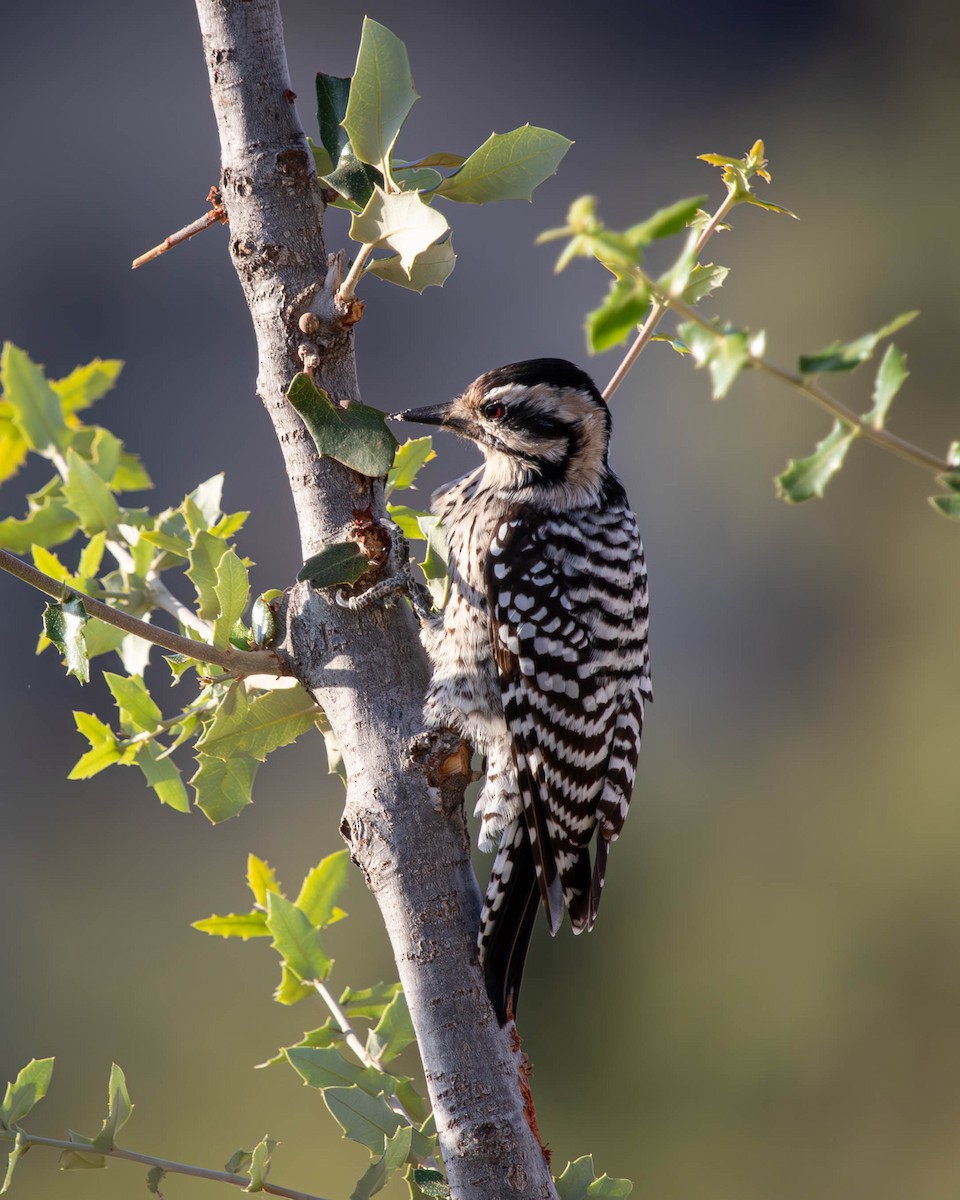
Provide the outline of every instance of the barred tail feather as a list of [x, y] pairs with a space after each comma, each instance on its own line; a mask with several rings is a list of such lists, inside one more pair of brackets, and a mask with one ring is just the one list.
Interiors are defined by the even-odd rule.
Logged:
[[523, 819], [518, 817], [505, 829], [495, 861], [482, 910], [478, 946], [488, 995], [501, 1026], [516, 1016], [520, 988], [525, 961], [540, 902], [540, 892], [531, 844]]

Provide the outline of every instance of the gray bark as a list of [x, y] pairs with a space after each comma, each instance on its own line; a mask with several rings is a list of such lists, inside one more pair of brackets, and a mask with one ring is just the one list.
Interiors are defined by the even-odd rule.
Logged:
[[[292, 589], [285, 607], [286, 628], [281, 652], [327, 714], [348, 768], [348, 790], [341, 831], [382, 911], [415, 1027], [453, 1195], [459, 1199], [556, 1196], [541, 1150], [524, 1117], [519, 1078], [519, 1057], [508, 1032], [498, 1026], [486, 996], [475, 950], [480, 895], [472, 872], [462, 802], [466, 779], [458, 739], [436, 735], [416, 743], [428, 670], [407, 605], [351, 612], [335, 604], [332, 595], [302, 584]], [[259, 348], [258, 390], [277, 431], [296, 508], [304, 557], [345, 538], [354, 526], [356, 510], [369, 510], [377, 523], [385, 517], [382, 484], [357, 475], [331, 459], [321, 459], [284, 393], [301, 364], [298, 320], [307, 310], [318, 314], [316, 381], [342, 404], [358, 399], [352, 332], [340, 323], [331, 302], [333, 288], [321, 289], [327, 264], [322, 232], [323, 200], [290, 88], [277, 0], [196, 0], [222, 151], [222, 199], [229, 217], [231, 254], [249, 305]]]

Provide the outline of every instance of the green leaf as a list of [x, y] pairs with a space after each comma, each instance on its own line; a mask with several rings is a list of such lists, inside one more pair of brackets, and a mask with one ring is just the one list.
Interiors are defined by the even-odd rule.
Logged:
[[454, 252], [452, 236], [430, 246], [416, 254], [407, 271], [403, 266], [399, 255], [373, 260], [363, 274], [372, 274], [390, 283], [421, 293], [429, 286], [442, 286], [454, 269], [457, 257]]
[[122, 630], [107, 624], [95, 618], [90, 618], [84, 630], [84, 636], [87, 648], [88, 657], [92, 659], [100, 655], [119, 649], [127, 637]]
[[215, 593], [219, 610], [214, 624], [213, 639], [214, 644], [224, 646], [229, 645], [232, 630], [245, 609], [250, 590], [248, 571], [234, 550], [229, 547], [220, 559], [216, 571]]
[[80, 577], [91, 580], [95, 579], [100, 569], [105, 548], [106, 532], [100, 532], [89, 539], [82, 551], [79, 560], [78, 573]]
[[363, 162], [381, 166], [387, 163], [398, 134], [418, 96], [414, 89], [405, 45], [390, 30], [366, 16], [363, 23], [357, 62], [351, 85], [343, 124], [355, 153]]
[[186, 573], [195, 586], [198, 598], [198, 613], [204, 620], [215, 620], [220, 614], [220, 600], [217, 593], [219, 564], [229, 549], [225, 542], [204, 530], [199, 530], [189, 552], [190, 565]]
[[89, 778], [107, 767], [123, 760], [123, 755], [113, 731], [94, 715], [85, 712], [75, 711], [73, 715], [78, 729], [91, 744], [91, 749], [83, 755], [67, 777], [72, 780]]
[[649, 308], [649, 290], [642, 285], [616, 280], [599, 308], [588, 314], [586, 321], [587, 343], [590, 354], [600, 353], [622, 342], [635, 331], [644, 318]]
[[763, 352], [764, 336], [762, 332], [752, 334], [742, 330], [707, 329], [693, 322], [681, 324], [677, 332], [686, 344], [698, 367], [707, 366], [711, 377], [713, 399], [719, 400], [724, 398], [743, 367], [749, 364], [751, 357], [761, 357]]
[[160, 1184], [167, 1173], [162, 1167], [156, 1166], [150, 1169], [147, 1174], [146, 1185], [149, 1193], [162, 1197], [160, 1190]]
[[326, 392], [318, 388], [306, 374], [299, 373], [293, 379], [287, 393], [288, 400], [300, 414], [320, 454], [334, 458], [360, 474], [375, 478], [386, 475], [392, 464], [397, 442], [385, 424], [385, 414], [376, 409], [357, 403], [345, 408], [335, 406]]
[[122, 447], [120, 440], [108, 430], [98, 427], [89, 427], [78, 432], [73, 439], [72, 448], [91, 465], [102, 480], [109, 485], [119, 466]]
[[311, 582], [316, 588], [321, 588], [354, 583], [362, 575], [369, 565], [356, 542], [334, 543], [306, 560], [296, 576], [298, 580]]
[[367, 1052], [375, 1061], [385, 1064], [390, 1062], [398, 1056], [404, 1048], [416, 1041], [416, 1035], [414, 1031], [405, 996], [400, 990], [387, 1007], [375, 1028], [369, 1031], [366, 1046]]
[[358, 242], [392, 250], [399, 256], [400, 267], [409, 275], [416, 259], [448, 232], [449, 226], [443, 214], [426, 204], [417, 192], [387, 193], [377, 186], [361, 213], [353, 215], [349, 236]]
[[794, 219], [799, 219], [795, 213], [784, 207], [768, 202], [760, 201], [753, 193], [739, 198], [744, 202], [748, 203], [774, 213], [788, 216]]
[[257, 905], [265, 908], [269, 892], [282, 894], [274, 869], [265, 861], [250, 853], [248, 857], [247, 868], [247, 883]]
[[190, 808], [189, 798], [182, 780], [180, 770], [170, 757], [164, 757], [163, 749], [153, 742], [147, 742], [137, 748], [134, 761], [143, 773], [150, 788], [155, 791], [159, 800], [179, 812], [188, 813]]
[[321, 947], [316, 929], [303, 912], [278, 893], [270, 893], [267, 898], [267, 926], [273, 937], [273, 945], [291, 971], [304, 983], [327, 978], [333, 963]]
[[55, 1059], [51, 1057], [39, 1060], [33, 1059], [21, 1070], [13, 1082], [8, 1082], [3, 1102], [0, 1106], [0, 1128], [9, 1130], [20, 1123], [46, 1094], [53, 1074]]
[[82, 683], [89, 682], [89, 660], [83, 630], [88, 618], [81, 600], [75, 596], [60, 603], [46, 603], [43, 616], [43, 633], [56, 647], [65, 661], [68, 676], [73, 675]]
[[682, 298], [689, 305], [695, 304], [715, 290], [722, 286], [729, 273], [729, 268], [713, 264], [698, 264], [693, 267], [684, 290]]
[[351, 79], [319, 74], [316, 78], [319, 124], [322, 149], [312, 147], [318, 172], [326, 185], [348, 200], [362, 207], [371, 195], [375, 184], [383, 185], [383, 174], [375, 168], [361, 163], [355, 155], [348, 136], [341, 123], [345, 115], [350, 91]]
[[44, 454], [65, 449], [73, 436], [65, 421], [59, 397], [45, 378], [42, 368], [33, 362], [26, 353], [7, 342], [0, 355], [0, 378], [5, 402], [10, 406], [14, 423], [29, 448]]
[[[343, 1044], [344, 1039], [342, 1033], [334, 1024], [332, 1018], [328, 1018], [323, 1026], [304, 1034], [304, 1038], [297, 1044], [297, 1048], [308, 1046], [326, 1047]], [[270, 1066], [287, 1063], [286, 1050], [291, 1048], [282, 1048], [278, 1054], [267, 1060], [256, 1065], [254, 1069], [263, 1069]], [[290, 976], [298, 988], [303, 987], [291, 974]], [[304, 989], [305, 995], [314, 994], [312, 989]]]
[[249, 1193], [263, 1191], [270, 1166], [271, 1155], [277, 1144], [275, 1140], [264, 1137], [257, 1145], [252, 1152], [248, 1169], [250, 1177], [250, 1183], [241, 1190]]
[[592, 1156], [588, 1155], [569, 1163], [560, 1176], [554, 1180], [559, 1200], [585, 1200], [602, 1197], [614, 1200], [628, 1196], [634, 1188], [630, 1180], [609, 1177], [605, 1174], [599, 1177], [596, 1176]]
[[125, 492], [145, 490], [153, 488], [154, 483], [137, 455], [122, 450], [115, 474], [109, 482], [112, 489], [117, 492]]
[[25, 519], [8, 518], [0, 521], [0, 546], [16, 554], [26, 554], [34, 544], [49, 547], [65, 542], [74, 535], [79, 524], [70, 510], [65, 499], [60, 495], [52, 495], [35, 504], [31, 504], [29, 514]]
[[253, 783], [259, 764], [250, 757], [237, 753], [226, 761], [203, 754], [196, 756], [200, 767], [189, 782], [195, 790], [195, 802], [211, 822], [215, 824], [237, 815], [252, 800], [251, 793]]
[[237, 755], [252, 757], [261, 762], [274, 750], [290, 743], [313, 726], [317, 708], [312, 698], [300, 685], [276, 688], [248, 700], [243, 688], [234, 688], [222, 704], [197, 744], [204, 754], [228, 760]]
[[408, 440], [397, 448], [392, 466], [388, 474], [385, 495], [389, 495], [394, 491], [413, 487], [416, 478], [422, 466], [436, 457], [432, 444], [432, 437], [428, 436]]
[[116, 500], [106, 484], [92, 467], [71, 448], [66, 454], [67, 476], [63, 486], [63, 494], [67, 504], [77, 517], [84, 532], [94, 534], [102, 530], [112, 530], [120, 519], [120, 511]]
[[573, 143], [568, 139], [552, 131], [527, 124], [506, 134], [494, 134], [466, 159], [462, 167], [439, 185], [437, 194], [454, 201], [479, 204], [497, 200], [520, 199], [532, 200], [532, 191], [546, 179], [555, 174], [559, 164]]
[[321, 143], [331, 163], [335, 164], [339, 161], [342, 151], [349, 143], [349, 138], [342, 124], [348, 102], [351, 82], [350, 78], [337, 77], [320, 73], [316, 75], [317, 114]]
[[77, 1150], [63, 1150], [59, 1157], [59, 1165], [62, 1170], [95, 1169], [103, 1169], [106, 1165], [106, 1159], [103, 1154], [93, 1152], [94, 1139], [87, 1137], [72, 1130], [68, 1130], [68, 1139], [77, 1145]]
[[339, 1002], [350, 1017], [367, 1019], [379, 1021], [386, 1009], [401, 989], [399, 981], [386, 984], [382, 982], [365, 989], [354, 989], [347, 987], [340, 997]]
[[381, 1190], [395, 1171], [405, 1164], [411, 1153], [413, 1130], [411, 1126], [401, 1126], [393, 1136], [386, 1138], [384, 1153], [373, 1162], [358, 1182], [349, 1200], [367, 1200]]
[[344, 1057], [335, 1047], [299, 1047], [295, 1046], [284, 1049], [284, 1055], [307, 1086], [320, 1090], [330, 1087], [355, 1085], [373, 1096], [392, 1091], [392, 1078], [369, 1066], [362, 1066]]
[[799, 369], [802, 374], [811, 374], [852, 370], [871, 357], [878, 343], [911, 322], [920, 314], [916, 310], [900, 315], [877, 331], [869, 333], [848, 343], [835, 342], [823, 350], [812, 355], [800, 356]]
[[960, 520], [960, 495], [955, 494], [933, 496], [929, 498], [929, 501], [938, 512], [952, 520]]
[[425, 192], [432, 192], [442, 180], [443, 176], [440, 172], [428, 167], [416, 166], [398, 166], [394, 164], [392, 171], [394, 180], [401, 189], [408, 192], [416, 191]]
[[122, 360], [102, 360], [98, 358], [85, 365], [76, 367], [70, 374], [59, 380], [51, 382], [51, 387], [60, 399], [64, 413], [70, 414], [86, 409], [113, 388], [120, 374], [124, 364]]
[[[399, 1076], [393, 1076], [395, 1083], [395, 1092], [398, 1099], [405, 1110], [413, 1119], [424, 1123], [424, 1128], [419, 1132], [424, 1133], [428, 1120], [432, 1120], [432, 1112], [429, 1102], [418, 1093], [411, 1078]], [[427, 1136], [435, 1137], [435, 1130]]]
[[117, 1064], [112, 1063], [109, 1085], [109, 1095], [108, 1114], [103, 1123], [101, 1131], [92, 1142], [94, 1148], [104, 1153], [114, 1149], [116, 1135], [131, 1116], [134, 1106], [130, 1100], [123, 1071]]
[[681, 233], [690, 223], [708, 197], [700, 196], [678, 201], [667, 207], [660, 209], [644, 222], [635, 225], [625, 231], [625, 238], [634, 246], [643, 247], [655, 240]]
[[273, 996], [278, 1003], [289, 1006], [309, 997], [315, 996], [314, 989], [302, 983], [294, 972], [284, 962], [281, 972], [281, 982], [275, 990]]
[[412, 1181], [422, 1194], [434, 1200], [449, 1200], [452, 1192], [442, 1173], [433, 1169], [416, 1167], [411, 1172]]
[[179, 537], [159, 529], [156, 530], [145, 530], [141, 535], [143, 540], [158, 547], [166, 553], [182, 559], [189, 559], [190, 543], [187, 539]]
[[422, 534], [428, 543], [424, 560], [420, 565], [436, 608], [442, 608], [445, 604], [449, 585], [448, 566], [448, 554], [446, 537], [440, 518], [430, 515], [418, 518], [418, 524]]
[[252, 1159], [252, 1152], [240, 1148], [233, 1153], [225, 1165], [225, 1170], [233, 1174], [243, 1174], [248, 1168]]
[[161, 711], [148, 692], [142, 679], [136, 676], [123, 676], [104, 671], [104, 679], [108, 686], [120, 712], [120, 718], [125, 727], [133, 731], [151, 732], [155, 731], [163, 719]]
[[251, 938], [269, 936], [270, 932], [266, 925], [266, 914], [259, 911], [252, 911], [245, 914], [213, 915], [193, 923], [190, 927], [207, 934], [226, 938], [237, 937], [247, 940]]
[[15, 1169], [18, 1161], [29, 1148], [29, 1143], [22, 1132], [18, 1131], [14, 1140], [14, 1145], [8, 1155], [8, 1162], [5, 1176], [0, 1191], [0, 1195], [6, 1193], [11, 1186]]
[[334, 923], [347, 915], [336, 903], [346, 889], [349, 867], [349, 853], [345, 849], [329, 855], [310, 871], [304, 879], [295, 904], [315, 927], [321, 928]]
[[394, 1135], [403, 1122], [382, 1096], [373, 1097], [355, 1085], [350, 1087], [328, 1087], [323, 1092], [323, 1099], [329, 1110], [344, 1132], [344, 1136], [360, 1143], [377, 1155], [384, 1153], [386, 1139]]
[[28, 447], [19, 430], [14, 419], [12, 406], [0, 399], [0, 483], [14, 476], [27, 459]]
[[387, 509], [390, 517], [400, 528], [404, 535], [410, 540], [426, 540], [419, 523], [422, 518], [428, 518], [432, 514], [404, 505], [388, 504]]
[[[222, 514], [221, 510], [224, 481], [224, 474], [221, 472], [202, 483], [187, 496], [182, 507], [191, 531], [194, 535], [200, 528], [209, 529], [218, 522]], [[196, 523], [191, 526], [191, 519]]]
[[890, 343], [885, 352], [877, 372], [873, 393], [874, 407], [863, 419], [877, 428], [882, 428], [891, 403], [909, 374], [906, 368], [906, 356], [898, 349], [894, 343]]
[[848, 449], [857, 435], [857, 430], [839, 420], [834, 422], [831, 432], [817, 445], [813, 455], [799, 460], [790, 460], [785, 471], [775, 478], [778, 497], [790, 503], [797, 503], [816, 497], [822, 497], [826, 485], [842, 465]]
[[413, 163], [405, 163], [405, 167], [426, 167], [459, 168], [465, 161], [464, 156], [447, 152], [437, 152], [426, 156]]
[[81, 589], [80, 580], [76, 577], [72, 576], [65, 566], [61, 563], [55, 554], [43, 547], [34, 545], [31, 549], [31, 554], [36, 568], [58, 581], [66, 584], [68, 588]]

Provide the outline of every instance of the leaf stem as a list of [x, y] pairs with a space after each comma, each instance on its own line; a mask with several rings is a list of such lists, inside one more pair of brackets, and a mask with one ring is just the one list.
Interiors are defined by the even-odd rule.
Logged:
[[[230, 1184], [247, 1189], [251, 1181], [250, 1177], [226, 1171], [220, 1171], [177, 1162], [117, 1147], [104, 1150], [82, 1143], [30, 1134], [20, 1129], [20, 1135], [26, 1147], [34, 1145], [81, 1153], [85, 1152], [108, 1155], [156, 1168], [168, 1173], [181, 1174]], [[261, 1190], [265, 1193], [293, 1200], [323, 1200], [323, 1198], [312, 1194], [264, 1182]], [[9, 1140], [13, 1131], [0, 1130], [0, 1139]]]
[[244, 651], [233, 648], [214, 647], [168, 631], [94, 599], [43, 573], [7, 551], [0, 549], [0, 569], [14, 576], [47, 595], [59, 600], [67, 591], [79, 597], [89, 615], [170, 651], [200, 662], [219, 666], [238, 677], [254, 674], [281, 675], [282, 671], [275, 655], [269, 650]]
[[[666, 298], [655, 298], [648, 315], [640, 328], [636, 337], [602, 393], [604, 400], [608, 401], [620, 385], [653, 335], [670, 306]], [[702, 230], [695, 247], [694, 262], [698, 258], [703, 249], [724, 219], [737, 202], [734, 192], [729, 192], [724, 200]]]
[[367, 259], [374, 249], [374, 245], [365, 243], [360, 245], [352, 264], [337, 293], [337, 299], [343, 303], [347, 304], [354, 298], [356, 291], [356, 286], [363, 273], [364, 267]]

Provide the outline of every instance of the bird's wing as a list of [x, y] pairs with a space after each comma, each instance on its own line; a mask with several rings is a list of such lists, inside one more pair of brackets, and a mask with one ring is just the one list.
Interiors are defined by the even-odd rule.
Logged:
[[591, 886], [589, 847], [612, 768], [618, 782], [601, 830], [605, 839], [620, 830], [619, 798], [629, 798], [636, 762], [635, 745], [640, 729], [623, 725], [623, 713], [639, 709], [646, 670], [646, 596], [642, 549], [631, 512], [621, 505], [546, 516], [534, 524], [522, 516], [508, 518], [497, 529], [487, 558], [486, 583], [494, 655], [498, 669], [506, 722], [511, 736], [519, 788], [540, 891], [552, 934], [557, 932], [565, 904], [577, 931], [592, 924], [607, 853], [597, 854], [601, 881]]

